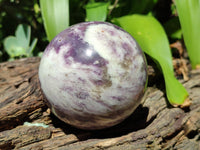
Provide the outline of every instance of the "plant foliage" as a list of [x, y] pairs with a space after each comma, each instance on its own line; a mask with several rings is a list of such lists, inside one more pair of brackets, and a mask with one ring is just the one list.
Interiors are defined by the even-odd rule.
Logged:
[[40, 0], [41, 11], [42, 13], [44, 24], [48, 39], [50, 41], [59, 33], [65, 29], [69, 26], [69, 0], [59, 0], [59, 3], [58, 0]]
[[31, 44], [30, 45], [31, 37], [31, 30], [30, 26], [26, 25], [21, 25], [20, 23], [17, 28], [15, 34], [15, 36], [10, 36], [6, 37], [3, 44], [4, 44], [5, 51], [9, 54], [10, 58], [20, 57], [24, 56], [29, 57], [33, 56], [33, 53], [32, 53], [36, 45], [37, 41], [37, 40], [35, 37]]
[[106, 21], [108, 10], [109, 2], [96, 2], [93, 0], [91, 1], [87, 4], [85, 8], [86, 8], [86, 21]]
[[200, 68], [200, 0], [175, 0], [179, 17], [183, 33], [183, 35], [188, 54], [189, 55], [192, 66], [193, 69], [198, 68]]

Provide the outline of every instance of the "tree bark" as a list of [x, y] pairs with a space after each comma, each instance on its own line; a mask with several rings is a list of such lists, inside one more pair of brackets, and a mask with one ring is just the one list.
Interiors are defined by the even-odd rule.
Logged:
[[[152, 87], [148, 87], [141, 104], [132, 115], [120, 124], [108, 129], [93, 131], [86, 131], [74, 128], [64, 123], [55, 117], [44, 103], [42, 94], [38, 78], [38, 68], [40, 59], [35, 57], [33, 58], [22, 59], [10, 62], [1, 63], [0, 66], [0, 149], [20, 149], [24, 150], [35, 149], [49, 149], [82, 150], [96, 150], [105, 149], [112, 150], [155, 149], [183, 149], [200, 150], [200, 70], [195, 70], [190, 72], [190, 79], [186, 82], [180, 80], [189, 92], [192, 104], [186, 108], [175, 108], [170, 106], [163, 91], [157, 88], [156, 82]], [[152, 78], [152, 74], [148, 75]], [[164, 80], [160, 83], [164, 84]]]

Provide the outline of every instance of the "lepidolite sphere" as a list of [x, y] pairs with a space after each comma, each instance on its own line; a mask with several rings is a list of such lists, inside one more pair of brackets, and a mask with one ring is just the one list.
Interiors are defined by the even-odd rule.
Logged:
[[71, 26], [56, 36], [49, 44], [46, 48], [40, 63], [39, 70], [39, 78], [42, 90], [45, 96], [49, 106], [52, 111], [58, 118], [67, 123], [78, 128], [92, 130], [106, 128], [118, 124], [130, 115], [136, 108], [139, 104], [145, 88], [147, 77], [146, 62], [143, 54], [138, 45], [132, 36], [122, 29], [112, 24], [103, 22], [86, 22]]

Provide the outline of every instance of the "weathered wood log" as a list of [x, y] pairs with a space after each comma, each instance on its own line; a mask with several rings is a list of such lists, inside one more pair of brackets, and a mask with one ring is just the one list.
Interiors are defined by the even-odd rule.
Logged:
[[37, 68], [39, 64], [39, 58], [32, 58], [28, 59], [22, 59], [22, 60], [5, 63], [0, 64], [0, 119], [0, 130], [10, 129], [20, 124], [23, 124], [24, 120], [26, 120], [33, 115], [34, 115], [34, 111], [38, 109], [43, 109], [45, 106], [42, 100], [42, 97], [41, 92], [39, 86]]
[[100, 149], [119, 150], [123, 149], [127, 150], [138, 149], [187, 149], [196, 150], [200, 149], [200, 70], [190, 71], [190, 78], [187, 82], [181, 81], [190, 94], [190, 98], [193, 103], [187, 108], [173, 108], [168, 104], [163, 91], [156, 88], [156, 84], [152, 87], [148, 87], [141, 104], [132, 115], [120, 124], [108, 129], [93, 131], [86, 131], [74, 128], [64, 123], [58, 119], [52, 114], [43, 101], [43, 97], [40, 88], [38, 77], [38, 67], [40, 59], [38, 58], [28, 58], [10, 62], [1, 63], [0, 66], [0, 149], [21, 149], [25, 150], [32, 149], [60, 149], [79, 150], [86, 149], [95, 150]]

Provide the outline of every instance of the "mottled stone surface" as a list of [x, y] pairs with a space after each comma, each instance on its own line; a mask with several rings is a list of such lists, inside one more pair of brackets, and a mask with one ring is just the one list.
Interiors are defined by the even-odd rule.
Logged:
[[55, 37], [47, 47], [41, 60], [39, 70], [39, 78], [43, 92], [53, 113], [62, 120], [67, 123], [82, 129], [100, 129], [112, 126], [122, 121], [130, 115], [136, 108], [139, 104], [144, 91], [147, 77], [146, 64], [143, 54], [136, 42], [129, 34], [118, 27], [108, 23], [98, 22], [85, 22], [72, 26], [65, 30]]

